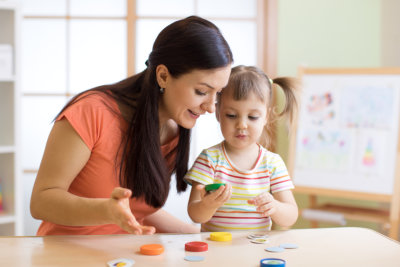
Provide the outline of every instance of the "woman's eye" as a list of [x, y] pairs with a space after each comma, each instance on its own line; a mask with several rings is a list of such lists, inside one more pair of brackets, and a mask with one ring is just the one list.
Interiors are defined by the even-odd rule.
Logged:
[[226, 114], [226, 117], [229, 118], [234, 118], [237, 116], [233, 114]]
[[206, 93], [201, 91], [197, 89], [195, 91], [196, 94], [202, 96], [206, 95]]

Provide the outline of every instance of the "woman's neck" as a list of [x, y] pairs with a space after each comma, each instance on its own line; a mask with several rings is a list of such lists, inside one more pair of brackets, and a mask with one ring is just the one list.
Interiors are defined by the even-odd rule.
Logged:
[[163, 145], [169, 142], [177, 136], [178, 132], [178, 125], [171, 119], [161, 122], [161, 118], [160, 120], [159, 130], [160, 138], [160, 144]]

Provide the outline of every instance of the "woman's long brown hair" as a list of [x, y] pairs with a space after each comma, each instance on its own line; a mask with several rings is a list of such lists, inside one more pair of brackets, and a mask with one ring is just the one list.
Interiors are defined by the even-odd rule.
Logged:
[[[187, 18], [174, 22], [161, 31], [154, 43], [153, 48], [146, 63], [147, 68], [142, 72], [112, 85], [106, 85], [91, 89], [89, 94], [102, 92], [114, 98], [120, 106], [126, 107], [132, 111], [128, 119], [128, 127], [122, 139], [120, 148], [121, 162], [116, 165], [120, 170], [120, 182], [122, 186], [132, 190], [132, 197], [143, 198], [146, 203], [154, 207], [161, 207], [165, 202], [169, 193], [170, 178], [172, 174], [176, 173], [176, 187], [178, 192], [186, 191], [187, 185], [183, 179], [188, 167], [188, 163], [190, 143], [190, 130], [179, 126], [179, 141], [176, 148], [164, 157], [160, 148], [160, 143], [158, 106], [160, 97], [160, 89], [156, 79], [156, 67], [161, 64], [167, 66], [170, 74], [175, 78], [194, 70], [202, 70], [218, 68], [227, 66], [233, 62], [232, 53], [226, 41], [217, 27], [209, 21], [196, 16], [192, 16]], [[88, 95], [87, 90], [85, 96], [81, 96], [84, 92], [74, 97], [63, 109], [60, 113], [77, 101]], [[175, 166], [167, 166], [168, 159], [176, 154]], [[167, 171], [172, 168], [172, 172]]]

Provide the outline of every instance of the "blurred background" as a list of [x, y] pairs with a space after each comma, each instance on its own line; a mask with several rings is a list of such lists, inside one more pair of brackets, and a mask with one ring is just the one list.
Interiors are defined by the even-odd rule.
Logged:
[[[13, 78], [0, 78], [0, 198], [3, 210], [0, 214], [0, 235], [34, 235], [40, 222], [30, 217], [29, 204], [32, 187], [53, 119], [69, 98], [79, 92], [102, 84], [113, 83], [144, 69], [145, 63], [157, 34], [172, 21], [192, 15], [199, 15], [212, 21], [219, 27], [233, 50], [235, 64], [257, 65], [271, 77], [284, 76], [297, 76], [299, 67], [332, 68], [361, 68], [400, 67], [400, 18], [397, 13], [400, 8], [400, 1], [392, 0], [217, 0], [0, 0], [0, 42], [7, 50], [10, 44], [14, 57], [14, 69]], [[201, 150], [222, 140], [218, 125], [213, 114], [200, 119], [193, 131], [191, 155], [191, 163]], [[172, 189], [165, 209], [185, 221], [190, 221], [186, 211], [188, 192], [178, 195], [171, 184]], [[287, 162], [288, 158], [288, 132], [283, 121], [277, 125], [275, 149]], [[365, 226], [385, 233], [385, 226], [374, 222], [349, 220], [347, 226]], [[309, 200], [305, 194], [295, 194], [300, 207], [309, 206]], [[357, 201], [363, 206], [381, 208], [381, 204], [370, 201]], [[294, 228], [311, 227], [310, 222], [300, 218]], [[319, 199], [347, 203], [355, 201], [329, 198]], [[319, 223], [319, 227], [332, 226], [328, 223]], [[277, 104], [282, 103], [278, 93]]]

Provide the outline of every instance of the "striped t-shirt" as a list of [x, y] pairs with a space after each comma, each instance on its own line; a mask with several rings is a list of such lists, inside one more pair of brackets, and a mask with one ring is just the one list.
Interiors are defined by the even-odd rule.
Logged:
[[185, 177], [188, 182], [195, 181], [202, 184], [221, 183], [229, 183], [232, 187], [232, 194], [230, 199], [223, 205], [219, 208], [210, 220], [202, 225], [202, 231], [229, 231], [240, 230], [261, 231], [270, 230], [272, 225], [270, 217], [262, 217], [260, 213], [256, 211], [256, 206], [248, 204], [247, 201], [264, 192], [269, 192], [273, 194], [280, 191], [293, 189], [294, 187], [282, 158], [277, 154], [271, 152], [259, 145], [259, 155], [253, 169], [251, 170], [239, 170], [229, 158], [225, 150], [222, 143], [202, 151]]

